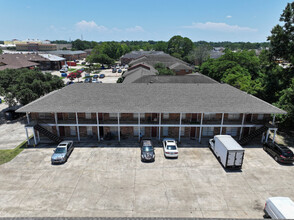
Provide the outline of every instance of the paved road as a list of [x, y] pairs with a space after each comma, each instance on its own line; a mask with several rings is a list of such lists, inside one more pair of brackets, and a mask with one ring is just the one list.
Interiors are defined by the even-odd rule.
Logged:
[[133, 148], [112, 148], [75, 148], [67, 163], [63, 165], [52, 166], [49, 161], [53, 148], [26, 149], [12, 161], [0, 166], [0, 216], [5, 217], [31, 216], [52, 217], [64, 216], [87, 217], [171, 217], [262, 218], [265, 199], [271, 196], [288, 196], [294, 200], [293, 184], [294, 180], [294, 167], [281, 165], [277, 163], [260, 148], [246, 148], [243, 172], [226, 172], [221, 166], [208, 148], [179, 148], [179, 159], [168, 160], [164, 158], [161, 148], [156, 149], [156, 163], [141, 163], [139, 149]]

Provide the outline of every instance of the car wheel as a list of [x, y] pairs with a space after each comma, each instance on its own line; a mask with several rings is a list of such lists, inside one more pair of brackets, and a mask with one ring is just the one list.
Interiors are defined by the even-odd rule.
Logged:
[[263, 150], [267, 152], [267, 149], [264, 145]]
[[220, 163], [221, 163], [221, 158], [219, 157], [217, 158]]
[[278, 157], [276, 155], [274, 158], [277, 163], [278, 161]]

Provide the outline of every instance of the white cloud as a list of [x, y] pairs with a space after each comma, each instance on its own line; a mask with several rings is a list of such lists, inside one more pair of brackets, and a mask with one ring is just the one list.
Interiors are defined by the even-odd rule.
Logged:
[[233, 17], [231, 15], [227, 15], [227, 16], [225, 17], [229, 19]]
[[134, 27], [126, 28], [126, 31], [129, 32], [144, 32], [144, 29], [140, 26], [136, 26]]
[[224, 32], [255, 32], [258, 30], [256, 29], [255, 29], [247, 27], [241, 27], [237, 25], [231, 25], [224, 23], [207, 22], [205, 23], [192, 23], [192, 25], [188, 26], [184, 26], [184, 28], [196, 29], [207, 30], [217, 31]]
[[83, 20], [81, 21], [76, 23], [76, 27], [81, 30], [92, 30], [105, 31], [108, 29], [104, 26], [100, 25], [101, 26], [97, 25], [94, 21], [87, 21]]

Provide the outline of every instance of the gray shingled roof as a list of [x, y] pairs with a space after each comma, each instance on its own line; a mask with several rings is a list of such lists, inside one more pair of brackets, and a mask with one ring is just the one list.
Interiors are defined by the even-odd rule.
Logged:
[[151, 54], [162, 54], [165, 52], [161, 51], [133, 51], [131, 52], [126, 54], [121, 57], [122, 58], [135, 59], [140, 57], [144, 55]]
[[153, 54], [145, 55], [142, 57], [138, 57], [140, 58], [131, 61], [130, 64], [131, 65], [135, 65], [141, 63], [143, 63], [148, 64], [153, 66], [158, 63], [162, 63], [167, 67], [169, 67], [177, 63], [184, 65], [182, 67], [186, 69], [190, 69], [193, 70], [187, 63], [181, 60], [169, 55], [170, 54]]
[[[131, 82], [133, 83], [183, 83], [187, 84], [204, 83], [218, 83], [218, 82], [206, 76], [201, 74], [196, 74], [198, 75], [177, 75], [173, 76], [167, 75], [149, 75], [143, 76], [139, 78], [134, 81]], [[126, 77], [125, 81], [127, 79]]]
[[136, 84], [93, 84], [75, 84], [67, 86], [60, 90], [51, 93], [19, 109], [18, 112], [93, 112], [115, 113], [119, 112], [123, 113], [136, 112], [144, 113], [148, 112], [177, 113], [201, 113], [205, 112], [224, 113], [262, 113], [266, 114], [273, 113], [285, 113], [285, 112], [259, 99], [226, 84]]
[[123, 83], [132, 83], [137, 80], [141, 78], [141, 77], [148, 76], [155, 76], [157, 74], [157, 70], [152, 67], [151, 66], [150, 70], [149, 70], [143, 67], [139, 67], [130, 71], [128, 71], [123, 75], [124, 79]]

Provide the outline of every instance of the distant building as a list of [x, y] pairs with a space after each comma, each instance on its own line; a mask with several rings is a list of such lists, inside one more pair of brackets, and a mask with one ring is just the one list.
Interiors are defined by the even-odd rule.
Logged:
[[56, 44], [57, 50], [64, 50], [62, 49], [66, 48], [66, 50], [71, 50], [72, 48], [72, 44]]
[[20, 43], [16, 44], [16, 50], [19, 51], [48, 51], [57, 50], [57, 48], [56, 44], [51, 44], [45, 43], [47, 44], [39, 43], [32, 43], [28, 42], [30, 43]]
[[141, 50], [139, 51], [133, 51], [124, 55], [120, 58], [121, 64], [124, 65], [129, 64], [131, 61], [136, 59], [145, 55], [156, 54], [164, 54], [164, 52], [160, 51], [145, 51]]
[[0, 56], [0, 70], [11, 69], [19, 69], [26, 68], [33, 69], [37, 67], [42, 70], [59, 70], [65, 62], [65, 58], [62, 58], [54, 55], [48, 54], [3, 54], [1, 55]]
[[174, 71], [176, 75], [184, 75], [192, 73], [193, 69], [189, 64], [183, 61], [168, 54], [162, 53], [159, 54], [150, 54], [144, 55], [136, 59], [133, 60], [129, 63], [131, 67], [132, 66], [139, 64], [147, 64], [154, 67], [156, 64], [161, 63], [167, 68], [168, 68]]
[[66, 59], [67, 60], [73, 60], [82, 59], [87, 57], [87, 53], [84, 51], [78, 51], [62, 50], [57, 50], [55, 51], [48, 51], [47, 53], [62, 57]]

